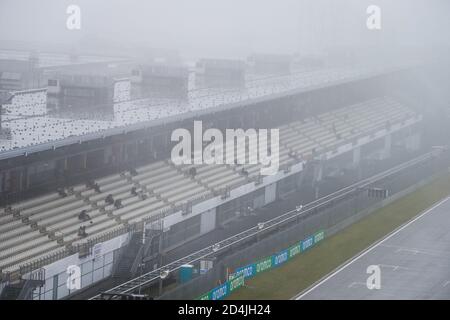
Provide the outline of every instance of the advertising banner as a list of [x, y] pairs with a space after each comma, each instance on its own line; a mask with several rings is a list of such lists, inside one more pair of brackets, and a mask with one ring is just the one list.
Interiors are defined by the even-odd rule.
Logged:
[[211, 290], [210, 295], [210, 300], [220, 300], [226, 297], [229, 293], [229, 282], [227, 282], [222, 285]]
[[307, 250], [314, 245], [314, 236], [310, 236], [301, 242], [301, 251], [303, 252]]
[[281, 265], [287, 261], [289, 257], [289, 253], [288, 250], [285, 250], [273, 256], [273, 267], [277, 267], [277, 266]]
[[236, 269], [236, 271], [234, 273], [229, 276], [229, 280], [231, 280], [242, 275], [243, 275], [245, 279], [248, 279], [252, 277], [256, 274], [256, 264], [252, 264]]
[[272, 256], [270, 256], [256, 263], [256, 272], [257, 274], [268, 270], [272, 268]]
[[289, 258], [291, 258], [301, 253], [301, 247], [300, 243], [298, 244], [297, 244], [293, 246], [288, 249], [289, 251]]

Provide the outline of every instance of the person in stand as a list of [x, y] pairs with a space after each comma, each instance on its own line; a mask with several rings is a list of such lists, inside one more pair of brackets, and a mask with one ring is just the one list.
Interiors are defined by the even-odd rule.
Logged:
[[99, 187], [98, 183], [94, 183], [93, 188], [97, 193], [101, 193], [100, 186]]
[[78, 232], [78, 236], [82, 237], [84, 238], [88, 236], [88, 235], [86, 231], [86, 227], [84, 226], [80, 226]]
[[82, 221], [86, 221], [90, 220], [90, 216], [88, 215], [86, 210], [82, 210], [79, 215], [78, 218], [78, 219]]
[[138, 193], [136, 187], [132, 187], [131, 190], [131, 194], [134, 196], [138, 196]]
[[114, 199], [112, 194], [109, 194], [105, 199], [106, 204], [110, 205], [114, 204]]
[[191, 177], [195, 177], [197, 173], [197, 171], [195, 167], [193, 167], [189, 169], [189, 173]]
[[114, 205], [116, 209], [119, 209], [123, 207], [121, 200], [122, 199], [118, 199], [114, 201]]
[[67, 194], [63, 188], [58, 188], [57, 191], [60, 196], [64, 198], [65, 197], [67, 197]]
[[243, 176], [244, 175], [246, 177], [248, 177], [249, 173], [245, 168], [242, 168], [241, 172]]

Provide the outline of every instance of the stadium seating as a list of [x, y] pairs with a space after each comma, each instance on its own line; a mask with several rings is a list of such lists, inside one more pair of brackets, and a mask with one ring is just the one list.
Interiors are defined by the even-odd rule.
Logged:
[[[169, 160], [144, 165], [136, 168], [136, 175], [126, 172], [108, 176], [94, 181], [100, 186], [100, 193], [85, 185], [78, 185], [66, 189], [66, 196], [62, 196], [56, 192], [12, 205], [12, 212], [7, 212], [4, 208], [0, 209], [0, 270], [12, 270], [21, 265], [54, 253], [62, 252], [66, 246], [81, 243], [107, 233], [115, 231], [164, 211], [176, 208], [189, 202], [215, 195], [226, 187], [231, 188], [248, 183], [260, 174], [261, 164], [225, 165], [175, 165]], [[307, 159], [314, 154], [356, 137], [370, 134], [374, 129], [381, 130], [386, 128], [387, 123], [398, 123], [413, 115], [412, 111], [389, 98], [384, 97], [366, 101], [350, 106], [280, 126], [280, 166], [296, 163], [301, 159]], [[120, 207], [104, 202], [108, 194], [122, 202]], [[82, 226], [86, 227], [87, 236], [83, 237], [78, 236], [78, 230]], [[82, 210], [90, 217], [85, 221], [80, 220], [79, 215]], [[253, 154], [251, 160], [256, 161], [257, 154]], [[195, 168], [195, 174], [191, 174], [191, 168]]]

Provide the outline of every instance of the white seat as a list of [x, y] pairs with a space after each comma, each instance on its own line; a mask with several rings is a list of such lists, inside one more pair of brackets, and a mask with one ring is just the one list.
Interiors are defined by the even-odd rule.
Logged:
[[53, 252], [62, 251], [60, 246], [54, 241], [48, 241], [41, 244], [35, 247], [4, 259], [0, 259], [0, 269], [5, 270], [16, 270], [13, 268], [18, 268], [18, 266], [22, 265], [28, 262], [34, 261], [40, 257], [44, 257], [47, 256]]
[[35, 207], [44, 203], [59, 199], [61, 198], [59, 194], [55, 193], [52, 193], [47, 195], [36, 198], [21, 202], [20, 202], [12, 207], [17, 208], [23, 210]]
[[0, 252], [6, 249], [22, 243], [28, 241], [30, 241], [42, 235], [40, 233], [39, 231], [31, 231], [20, 236], [8, 239], [8, 240], [0, 242]]
[[50, 241], [47, 237], [42, 235], [42, 236], [36, 238], [31, 241], [24, 241], [17, 244], [4, 249], [0, 252], [0, 260], [2, 260], [6, 258], [31, 249], [37, 247]]
[[127, 218], [129, 218], [128, 223], [133, 223], [141, 221], [142, 219], [151, 217], [151, 216], [169, 208], [170, 208], [170, 206], [164, 205], [162, 206], [154, 207], [150, 209], [151, 208], [146, 208], [146, 210], [141, 210], [143, 211], [133, 213], [133, 215], [127, 215]]
[[37, 213], [47, 210], [48, 210], [62, 206], [65, 204], [72, 202], [76, 200], [76, 197], [73, 195], [69, 195], [69, 196], [51, 201], [46, 202], [27, 209], [22, 210], [21, 213], [22, 216], [30, 216]]
[[28, 225], [23, 224], [18, 226], [17, 226], [11, 230], [0, 233], [0, 241], [4, 241], [13, 237], [16, 237], [21, 235], [32, 231], [31, 227]]

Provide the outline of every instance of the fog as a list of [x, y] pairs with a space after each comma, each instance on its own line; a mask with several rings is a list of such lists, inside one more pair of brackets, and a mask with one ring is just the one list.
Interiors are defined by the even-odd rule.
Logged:
[[[186, 56], [242, 57], [254, 52], [284, 53], [303, 52], [313, 52], [330, 46], [351, 45], [363, 46], [376, 45], [381, 47], [411, 45], [435, 46], [448, 42], [450, 2], [446, 0], [294, 0], [114, 0], [0, 0], [0, 40], [19, 41], [30, 41], [53, 44], [62, 44], [85, 49], [94, 48], [130, 48], [134, 50], [144, 47], [176, 49]], [[369, 31], [366, 26], [367, 15], [366, 10], [371, 3], [381, 7], [382, 31]], [[66, 27], [66, 9], [71, 3], [81, 7], [81, 30], [70, 31]]]
[[[450, 191], [450, 0], [0, 0], [0, 300], [53, 299], [218, 299], [239, 297], [239, 286], [247, 285], [242, 297], [264, 299], [298, 299], [314, 291], [313, 299], [449, 299], [450, 221], [448, 214]], [[288, 268], [277, 268], [284, 263], [292, 263]], [[264, 270], [267, 278], [256, 280]], [[370, 285], [376, 275], [378, 286]], [[254, 276], [256, 282], [243, 282]]]

